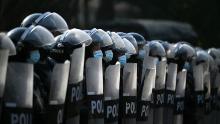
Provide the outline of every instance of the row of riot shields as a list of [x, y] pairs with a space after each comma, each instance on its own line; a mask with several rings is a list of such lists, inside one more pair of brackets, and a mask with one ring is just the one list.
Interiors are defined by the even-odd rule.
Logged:
[[[220, 50], [216, 48], [205, 50], [198, 48], [194, 48], [187, 43], [181, 42], [174, 44], [162, 41], [144, 41], [141, 48], [139, 44], [135, 44], [135, 38], [127, 35], [121, 32], [117, 34], [107, 32], [116, 37], [110, 37], [115, 43], [119, 40], [125, 40], [124, 48], [129, 43], [129, 47], [134, 46], [131, 51], [127, 51], [120, 53], [122, 49], [114, 48], [118, 44], [114, 44], [106, 50], [101, 49], [97, 47], [97, 43], [92, 44], [96, 51], [91, 50], [90, 46], [83, 42], [81, 46], [74, 47], [68, 57], [63, 60], [51, 57], [48, 53], [46, 62], [32, 63], [25, 61], [17, 61], [17, 58], [9, 57], [9, 50], [0, 48], [0, 115], [2, 124], [86, 124], [176, 124], [207, 124], [211, 123], [216, 124], [220, 123], [219, 117], [220, 115], [220, 89]], [[77, 32], [64, 32], [62, 36], [55, 38], [64, 41], [67, 35], [72, 36], [66, 41], [79, 39]], [[104, 31], [93, 29], [89, 32], [91, 36], [98, 30], [101, 36]], [[112, 57], [112, 61], [107, 63], [104, 53]], [[38, 29], [26, 30], [22, 36], [28, 35], [28, 31], [34, 32]], [[44, 19], [42, 14], [38, 20]], [[87, 55], [90, 53], [97, 53], [94, 55]], [[143, 59], [138, 55], [143, 54]], [[21, 47], [18, 44], [17, 50]], [[59, 48], [58, 53], [62, 53]], [[66, 44], [58, 45], [57, 46], [67, 45]], [[113, 51], [110, 55], [109, 51]], [[104, 37], [100, 36], [100, 39]]]

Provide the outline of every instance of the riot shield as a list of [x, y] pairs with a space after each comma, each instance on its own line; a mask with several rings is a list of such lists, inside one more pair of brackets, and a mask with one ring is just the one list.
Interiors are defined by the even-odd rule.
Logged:
[[74, 123], [75, 124], [79, 124], [80, 118], [80, 102], [82, 99], [82, 92], [84, 76], [83, 74], [84, 72], [85, 46], [84, 44], [83, 47], [76, 49], [75, 49], [71, 55], [71, 61], [69, 77], [68, 83], [66, 100], [65, 113], [65, 120], [66, 124], [70, 124]]
[[[159, 59], [155, 57], [151, 57], [146, 54], [144, 58], [142, 69], [141, 81], [141, 85], [140, 83], [138, 89], [138, 95], [137, 93], [139, 100], [138, 98], [137, 109], [137, 123], [141, 124], [142, 123], [153, 124], [153, 111], [152, 107], [153, 99], [152, 99], [148, 97], [152, 97], [152, 92], [153, 88], [155, 88], [156, 69], [156, 64], [158, 60]], [[143, 108], [143, 112], [142, 110]], [[148, 108], [149, 107], [151, 108]]]
[[88, 58], [86, 62], [86, 80], [87, 98], [87, 105], [89, 110], [88, 114], [89, 119], [88, 120], [88, 124], [103, 124], [104, 122], [104, 116], [103, 93], [103, 71], [102, 62], [102, 58]]
[[146, 72], [144, 76], [143, 88], [141, 87], [138, 92], [142, 92], [141, 93], [137, 95], [141, 95], [140, 101], [138, 98], [137, 109], [137, 124], [153, 124], [153, 110], [151, 105], [152, 101], [152, 93], [155, 82], [156, 74], [156, 68], [150, 68], [152, 69], [148, 69], [144, 72]]
[[203, 81], [204, 77], [202, 76], [204, 76], [203, 69], [203, 65], [201, 64], [197, 65], [194, 65], [193, 67], [193, 71], [194, 83], [195, 89], [193, 90], [198, 91], [203, 91], [204, 89], [204, 84], [203, 86], [204, 82], [203, 84], [204, 79]]
[[204, 86], [206, 90], [205, 95], [204, 93], [205, 97], [205, 104], [204, 108], [205, 106], [205, 112], [204, 110], [205, 115], [204, 118], [204, 122], [201, 123], [205, 124], [209, 124], [212, 120], [211, 111], [211, 89], [210, 78], [210, 74], [208, 71], [208, 73], [204, 75]]
[[208, 62], [207, 62], [203, 64], [203, 79], [204, 85], [203, 83], [204, 87], [204, 108], [203, 113], [202, 113], [204, 117], [204, 121], [200, 121], [200, 119], [198, 123], [204, 124], [209, 123], [210, 120], [211, 122], [211, 114], [210, 116], [211, 108], [211, 102], [210, 98], [211, 90], [210, 77], [209, 66], [210, 66]]
[[2, 105], [2, 99], [4, 91], [5, 85], [6, 75], [8, 62], [9, 50], [5, 49], [1, 49], [0, 52], [0, 117], [1, 119]]
[[127, 63], [124, 65], [123, 74], [123, 90], [122, 107], [122, 124], [135, 124], [136, 122], [136, 105], [137, 87], [137, 63]]
[[48, 119], [47, 117], [48, 124], [50, 123], [57, 124], [63, 124], [63, 118], [64, 104], [66, 96], [67, 86], [68, 82], [69, 72], [70, 62], [68, 61], [63, 62], [65, 63], [55, 63], [55, 64], [52, 71], [51, 76], [50, 88], [49, 99], [49, 104], [47, 109]]
[[194, 65], [193, 66], [193, 70], [194, 84], [195, 88], [194, 86], [194, 93], [195, 109], [195, 120], [199, 123], [204, 122], [204, 104], [205, 100], [204, 95], [204, 73], [203, 68], [204, 70], [203, 65], [205, 63], [200, 63], [202, 64]]
[[220, 99], [219, 95], [220, 96], [219, 92], [220, 88], [220, 73], [219, 71], [216, 75], [213, 87], [213, 92], [212, 90], [213, 94], [213, 106], [214, 104], [213, 112], [212, 117], [213, 115], [212, 119], [214, 124], [216, 124], [220, 123], [220, 117], [219, 119], [220, 111], [220, 101], [219, 97]]
[[218, 72], [215, 78], [214, 86], [212, 87], [219, 88], [220, 88], [220, 72]]
[[141, 78], [141, 82], [143, 82], [143, 77], [144, 79], [145, 72], [147, 68], [156, 68], [156, 64], [158, 60], [159, 59], [155, 57], [151, 57], [146, 54], [143, 61], [142, 72]]
[[166, 74], [166, 65], [167, 67], [166, 61], [160, 61], [157, 65], [156, 70], [156, 74], [155, 87], [153, 95], [154, 101], [154, 107], [155, 105], [154, 112], [154, 122], [152, 123], [157, 124], [163, 124], [163, 113], [164, 97], [165, 84]]
[[[6, 50], [0, 50], [0, 61], [1, 59], [0, 64], [0, 103], [1, 105], [1, 101], [3, 96], [5, 84], [6, 74], [7, 70], [8, 60], [9, 50], [4, 49]], [[0, 110], [1, 112], [1, 108]]]
[[33, 64], [14, 62], [12, 62], [8, 64], [7, 72], [5, 89], [4, 98], [4, 106], [3, 110], [4, 112], [3, 119], [3, 123], [6, 124], [17, 124], [19, 123], [32, 124], [32, 116], [33, 96]]
[[104, 105], [105, 123], [108, 124], [118, 124], [118, 119], [119, 95], [120, 76], [120, 64], [115, 64], [117, 65], [110, 65], [106, 68], [105, 75], [104, 93]]
[[182, 71], [178, 72], [177, 76], [176, 89], [175, 97], [174, 112], [174, 117], [173, 124], [183, 124], [183, 119], [184, 103], [185, 92], [186, 84], [186, 76], [187, 72], [184, 68]]
[[216, 124], [219, 124], [220, 122], [220, 117], [219, 119], [220, 113], [220, 87], [218, 87], [217, 96], [217, 100], [216, 105], [217, 103], [216, 107], [217, 109], [216, 116], [217, 120], [216, 118]]
[[212, 81], [211, 86], [211, 111], [212, 109], [211, 114], [211, 119], [210, 123], [215, 124], [217, 124], [217, 117], [218, 119], [217, 115], [217, 111], [216, 106], [217, 108], [216, 104], [217, 100], [217, 96], [218, 86], [216, 84], [220, 82], [216, 80], [220, 80], [220, 73], [215, 72], [217, 73], [215, 74], [211, 73], [210, 76], [211, 80], [210, 78], [211, 83]]
[[167, 73], [166, 86], [164, 98], [165, 102], [164, 106], [165, 104], [164, 113], [164, 118], [163, 116], [164, 122], [162, 123], [167, 124], [172, 124], [173, 122], [173, 111], [174, 101], [176, 85], [177, 68], [177, 64], [173, 63], [170, 63], [168, 66], [168, 71]]
[[[216, 106], [215, 110], [216, 116], [215, 114], [216, 118], [216, 124], [219, 124], [220, 122], [220, 117], [219, 119], [220, 113], [220, 71], [218, 68], [218, 72], [215, 80], [214, 87], [216, 87]], [[219, 63], [220, 59], [216, 59], [216, 63]]]

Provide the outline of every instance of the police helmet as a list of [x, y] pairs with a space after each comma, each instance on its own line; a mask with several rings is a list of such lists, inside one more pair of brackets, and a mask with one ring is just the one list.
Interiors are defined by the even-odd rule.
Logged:
[[171, 43], [166, 42], [168, 41], [161, 41], [160, 43], [162, 44], [166, 52], [166, 57], [169, 58], [175, 59], [175, 53], [177, 48], [177, 44]]
[[215, 48], [211, 48], [208, 50], [209, 56], [210, 54], [213, 58], [214, 59], [220, 58], [220, 50], [219, 50]]
[[58, 14], [54, 12], [45, 12], [47, 13], [40, 14], [40, 17], [39, 14], [32, 15], [28, 16], [23, 20], [22, 25], [22, 26], [26, 26], [25, 27], [30, 25], [31, 21], [33, 21], [32, 24], [35, 25], [40, 25], [46, 28], [52, 32], [57, 32], [62, 33], [67, 30], [68, 30], [68, 26], [65, 20]]
[[73, 28], [75, 29], [68, 30], [61, 35], [58, 36], [54, 39], [58, 42], [61, 43], [65, 46], [74, 46], [78, 45], [86, 43], [84, 44], [87, 46], [89, 46], [91, 44], [92, 40], [92, 38], [84, 31], [79, 29]]
[[133, 36], [136, 40], [138, 45], [144, 45], [146, 42], [145, 38], [140, 34], [139, 33], [131, 32], [129, 33], [127, 33]]
[[125, 38], [122, 38], [124, 42], [126, 51], [127, 54], [132, 55], [137, 54], [137, 52], [134, 46], [130, 41]]
[[31, 14], [26, 17], [25, 18], [22, 22], [21, 25], [21, 27], [27, 27], [31, 26], [36, 19], [43, 14], [41, 13], [34, 13], [32, 14]]
[[16, 47], [19, 48], [28, 48], [26, 47], [35, 48], [42, 48], [46, 49], [52, 47], [55, 43], [55, 41], [53, 35], [45, 28], [41, 26], [31, 26], [27, 28], [16, 28], [10, 31], [7, 35], [11, 38], [12, 38], [14, 43], [16, 43]]
[[136, 50], [137, 52], [138, 50], [138, 45], [136, 39], [130, 34], [126, 34], [120, 37], [125, 38], [132, 43]]
[[125, 45], [123, 40], [117, 33], [113, 32], [107, 32], [111, 38], [113, 42], [113, 44], [112, 49], [119, 52], [125, 53], [126, 52]]
[[196, 62], [197, 64], [202, 63], [208, 63], [209, 61], [209, 55], [206, 51], [202, 50], [198, 50], [196, 53]]
[[18, 41], [19, 41], [21, 36], [25, 31], [27, 28], [25, 27], [17, 27], [11, 30], [7, 33], [7, 36], [10, 37], [10, 38], [13, 42], [16, 47]]
[[150, 56], [159, 57], [165, 57], [166, 55], [165, 49], [164, 48], [161, 43], [157, 40], [156, 40], [149, 42], [149, 50], [150, 48], [149, 53]]
[[195, 52], [194, 48], [188, 44], [183, 43], [179, 43], [178, 45], [177, 43], [177, 49], [175, 55], [175, 57], [181, 60], [186, 61], [191, 60], [192, 57], [195, 56], [196, 53]]
[[109, 33], [107, 33], [101, 29], [97, 29], [95, 28], [89, 31], [89, 35], [91, 36], [93, 42], [96, 43], [100, 43], [100, 45], [102, 48], [105, 47], [111, 46], [113, 43], [111, 37], [107, 34]]

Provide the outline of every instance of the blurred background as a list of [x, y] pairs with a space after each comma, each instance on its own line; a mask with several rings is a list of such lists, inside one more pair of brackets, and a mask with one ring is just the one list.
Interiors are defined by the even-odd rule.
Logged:
[[89, 29], [95, 27], [113, 31], [138, 32], [145, 36], [146, 40], [152, 40], [157, 39], [166, 40], [170, 42], [176, 42], [182, 40], [188, 41], [194, 45], [198, 45], [204, 48], [213, 47], [220, 47], [220, 4], [220, 0], [0, 0], [0, 31], [7, 31], [17, 26], [20, 26], [21, 21], [28, 15], [32, 13], [42, 13], [48, 11], [57, 13], [64, 17], [70, 28], [74, 28]]

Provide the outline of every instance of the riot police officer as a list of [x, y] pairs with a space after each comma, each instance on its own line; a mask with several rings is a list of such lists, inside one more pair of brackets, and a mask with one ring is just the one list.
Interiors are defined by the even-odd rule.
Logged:
[[[34, 71], [33, 64], [37, 63], [41, 59], [42, 55], [41, 53], [47, 49], [51, 45], [55, 43], [53, 35], [45, 28], [41, 26], [32, 26], [28, 28], [16, 28], [12, 30], [7, 34], [13, 41], [16, 45], [17, 55], [9, 58], [9, 62], [6, 81], [6, 85], [4, 97], [5, 101], [4, 108], [5, 113], [3, 119], [3, 123], [23, 123], [32, 124], [32, 109], [34, 106], [34, 116], [36, 111], [39, 111], [42, 102], [39, 98], [38, 92], [41, 88], [35, 85], [39, 84], [33, 83], [34, 79]], [[34, 93], [34, 98], [32, 97]]]
[[93, 41], [99, 42], [101, 43], [100, 46], [103, 53], [103, 63], [104, 71], [105, 69], [111, 62], [113, 58], [113, 53], [111, 49], [111, 48], [113, 44], [111, 37], [109, 36], [107, 32], [103, 31], [102, 29], [98, 29], [94, 28], [90, 33], [90, 35]]
[[104, 83], [103, 87], [104, 93], [104, 122], [107, 123], [111, 124], [118, 123], [118, 118], [119, 92], [120, 72], [120, 64], [117, 63], [117, 59], [114, 53], [113, 52], [114, 50], [113, 43], [115, 39], [112, 37], [111, 32], [105, 32], [101, 29], [93, 29], [93, 33], [94, 32], [91, 36], [93, 39], [93, 41], [99, 41], [101, 42], [101, 46], [100, 46], [103, 53], [103, 61], [104, 79]]
[[0, 78], [1, 83], [0, 86], [0, 121], [1, 119], [2, 105], [3, 97], [5, 86], [6, 75], [8, 62], [8, 57], [11, 56], [16, 55], [16, 50], [14, 45], [10, 38], [4, 33], [0, 33], [0, 59], [1, 57], [0, 66], [1, 64], [0, 69], [1, 73]]
[[[128, 33], [121, 36], [127, 39], [134, 45], [136, 50], [137, 50], [137, 54], [135, 55], [133, 55], [132, 59], [127, 60], [129, 61], [136, 62], [137, 64], [137, 104], [137, 108], [136, 117], [137, 123], [146, 123], [149, 113], [149, 108], [150, 102], [146, 100], [146, 95], [149, 89], [147, 89], [145, 88], [150, 88], [150, 86], [148, 87], [147, 84], [147, 83], [151, 84], [152, 83], [147, 81], [152, 81], [154, 73], [156, 70], [152, 68], [148, 70], [150, 72], [144, 73], [143, 74], [142, 67], [145, 66], [144, 59], [146, 55], [147, 57], [149, 53], [149, 49], [147, 45], [145, 47], [146, 42], [144, 38], [144, 37], [137, 33]], [[142, 75], [145, 74], [144, 76]]]
[[130, 41], [125, 38], [122, 38], [124, 42], [126, 51], [125, 56], [126, 54], [126, 64], [123, 65], [123, 72], [121, 76], [122, 78], [122, 82], [120, 82], [120, 91], [121, 89], [120, 96], [121, 101], [120, 106], [120, 114], [122, 115], [120, 119], [122, 124], [136, 123], [136, 107], [137, 89], [137, 64], [134, 58], [137, 53], [137, 52], [134, 46]]
[[211, 94], [212, 98], [211, 100], [212, 106], [212, 110], [211, 114], [212, 118], [212, 123], [216, 124], [219, 123], [219, 85], [220, 87], [219, 82], [220, 77], [219, 74], [219, 64], [220, 60], [219, 62], [220, 53], [219, 49], [214, 48], [210, 48], [208, 51], [209, 55], [213, 57], [214, 63], [210, 64], [212, 65], [214, 70], [211, 71]]
[[[146, 68], [156, 68], [155, 82], [151, 82], [151, 84], [148, 84], [151, 88], [149, 92], [148, 91], [148, 96], [144, 96], [147, 98], [147, 101], [151, 101], [152, 100], [155, 108], [154, 107], [153, 112], [150, 113], [148, 123], [152, 123], [152, 118], [154, 124], [158, 124], [162, 123], [163, 117], [163, 108], [164, 100], [161, 96], [165, 95], [164, 94], [165, 82], [166, 74], [165, 76], [166, 70], [166, 53], [164, 48], [161, 43], [157, 40], [154, 41], [150, 41], [149, 44], [149, 64], [145, 67], [142, 68], [145, 69], [145, 71], [141, 71], [146, 73]], [[154, 96], [153, 97], [153, 100], [151, 99], [150, 95]], [[145, 61], [146, 63], [146, 60]]]
[[[85, 123], [92, 124], [97, 123], [95, 124], [104, 123], [104, 106], [103, 102], [104, 98], [103, 93], [103, 64], [102, 60], [103, 58], [103, 54], [101, 48], [101, 44], [100, 40], [93, 40], [91, 44], [87, 47], [86, 52], [86, 62], [85, 66], [86, 72], [86, 104], [83, 110], [82, 117], [83, 115], [83, 119], [81, 119], [81, 123]], [[88, 33], [91, 37], [96, 31], [96, 29], [93, 29], [88, 32]], [[87, 120], [84, 118], [88, 118]]]
[[193, 119], [190, 119], [192, 118], [187, 116], [191, 115], [193, 109], [191, 107], [190, 109], [188, 108], [191, 104], [192, 100], [192, 96], [191, 94], [193, 90], [193, 86], [192, 79], [193, 81], [192, 68], [192, 59], [193, 59], [195, 55], [195, 51], [193, 47], [186, 43], [180, 42], [175, 45], [177, 45], [176, 47], [177, 49], [175, 53], [175, 57], [178, 65], [177, 73], [176, 92], [175, 96], [174, 115], [174, 122], [172, 123], [176, 124], [189, 123], [186, 121], [193, 121]]
[[67, 124], [72, 124], [70, 123], [79, 124], [80, 122], [80, 109], [82, 102], [81, 104], [83, 97], [83, 87], [85, 79], [84, 76], [84, 71], [85, 51], [85, 47], [90, 45], [92, 41], [91, 37], [85, 32], [79, 29], [73, 29], [69, 30], [64, 33], [63, 34], [56, 37], [57, 44], [56, 48], [54, 52], [58, 53], [62, 53], [59, 58], [64, 58], [61, 60], [70, 60], [71, 65], [70, 66], [69, 76], [68, 83], [68, 87], [66, 97], [65, 111], [64, 118], [64, 122]]
[[163, 114], [164, 112], [163, 123], [166, 124], [172, 124], [173, 122], [173, 109], [174, 105], [175, 91], [176, 87], [177, 69], [177, 64], [175, 56], [175, 52], [177, 48], [175, 47], [178, 45], [174, 44], [171, 44], [166, 41], [160, 41], [164, 48], [166, 52], [167, 64], [166, 80], [165, 84], [164, 99], [164, 109]]
[[[193, 65], [194, 89], [194, 97], [195, 111], [194, 115], [196, 122], [196, 123], [200, 123], [204, 122], [205, 98], [205, 94], [207, 99], [208, 98], [210, 93], [210, 88], [209, 65], [209, 55], [205, 51], [199, 50], [196, 53], [196, 57], [194, 61], [193, 60]], [[206, 88], [206, 92], [205, 90]]]

